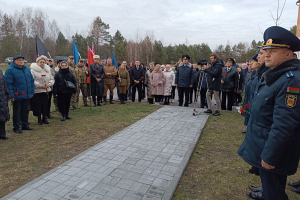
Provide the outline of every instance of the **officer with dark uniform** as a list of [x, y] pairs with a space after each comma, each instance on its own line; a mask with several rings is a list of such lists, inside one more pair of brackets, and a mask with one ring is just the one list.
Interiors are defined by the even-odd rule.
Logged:
[[104, 92], [104, 77], [105, 73], [104, 68], [102, 64], [100, 64], [100, 56], [98, 55], [94, 55], [93, 57], [94, 61], [95, 62], [90, 65], [91, 77], [91, 94], [93, 102], [93, 107], [96, 107], [96, 96], [97, 98], [97, 106], [101, 106], [100, 101], [101, 100]]
[[263, 46], [266, 51], [265, 60], [265, 65], [270, 69], [264, 73], [251, 102], [250, 109], [251, 115], [249, 120], [245, 139], [239, 150], [239, 154], [247, 163], [258, 168], [262, 184], [262, 191], [263, 197], [255, 199], [278, 200], [287, 200], [288, 196], [285, 192], [287, 177], [296, 173], [298, 166], [300, 154], [300, 105], [299, 101], [300, 93], [300, 61], [292, 58], [293, 52], [300, 51], [300, 41], [296, 36], [286, 29], [276, 26], [267, 29], [264, 34], [264, 39], [265, 43]]

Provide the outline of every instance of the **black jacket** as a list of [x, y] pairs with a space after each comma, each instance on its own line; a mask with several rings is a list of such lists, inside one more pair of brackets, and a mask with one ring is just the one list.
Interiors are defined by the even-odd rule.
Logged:
[[9, 113], [8, 100], [8, 99], [12, 98], [10, 96], [9, 90], [5, 81], [5, 79], [1, 70], [0, 71], [0, 122], [3, 123], [9, 121], [10, 117]]
[[194, 81], [193, 88], [197, 88], [199, 83], [200, 70], [198, 69], [194, 70], [196, 71], [193, 70], [194, 77]]
[[232, 92], [238, 88], [238, 73], [236, 69], [231, 67], [232, 68], [228, 71], [227, 72], [227, 68], [223, 68], [222, 75], [222, 80], [224, 81], [223, 86], [223, 91], [226, 92]]
[[134, 80], [141, 82], [138, 84], [141, 84], [144, 80], [145, 72], [144, 70], [140, 65], [137, 71], [136, 66], [135, 66], [131, 69], [130, 74], [131, 84], [134, 84], [135, 83]]
[[[57, 72], [54, 78], [55, 82], [53, 88], [53, 93], [56, 94], [67, 94], [76, 93], [77, 91], [77, 83], [75, 77], [69, 70], [69, 68], [65, 69], [59, 69], [59, 70], [58, 74]], [[66, 82], [64, 81], [71, 81], [75, 86], [75, 88], [74, 89], [68, 88], [66, 86]]]
[[212, 63], [211, 67], [207, 68], [209, 69], [203, 70], [207, 73], [207, 77], [208, 89], [218, 91], [222, 90], [221, 89], [221, 85], [222, 69], [222, 65], [223, 65], [221, 60], [217, 60], [216, 62]]

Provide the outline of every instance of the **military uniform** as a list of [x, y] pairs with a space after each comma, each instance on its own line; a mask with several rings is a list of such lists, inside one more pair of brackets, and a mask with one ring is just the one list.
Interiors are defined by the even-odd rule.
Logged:
[[[126, 94], [127, 90], [130, 85], [130, 77], [129, 72], [125, 69], [119, 69], [117, 75], [118, 82], [117, 83], [118, 88], [120, 97], [120, 104], [125, 104]], [[118, 79], [120, 78], [121, 80]]]
[[[106, 104], [106, 100], [108, 88], [110, 91], [110, 103], [114, 103], [112, 102], [113, 96], [113, 91], [115, 87], [115, 78], [117, 74], [117, 70], [115, 66], [113, 65], [108, 65], [104, 66], [105, 75], [104, 78], [104, 104]], [[106, 73], [110, 73], [110, 75], [106, 75]]]
[[[77, 109], [78, 107], [78, 102], [76, 100], [76, 94], [73, 94], [71, 98], [70, 109]], [[75, 76], [76, 80], [77, 82], [78, 80], [78, 75], [77, 75], [75, 70], [76, 68], [75, 64], [73, 63], [68, 63], [69, 65], [69, 69], [71, 73]]]
[[[296, 59], [292, 59], [286, 61], [272, 69], [270, 69], [264, 73], [251, 101], [250, 110], [251, 114], [249, 120], [245, 139], [239, 150], [239, 154], [247, 163], [260, 169], [260, 174], [263, 190], [263, 195], [266, 200], [287, 200], [288, 198], [285, 192], [286, 183], [288, 175], [292, 175], [296, 173], [298, 166], [300, 154], [300, 105], [299, 101], [300, 93], [300, 62]], [[297, 37], [287, 30], [280, 27], [269, 27], [264, 34], [265, 45], [263, 45], [264, 49], [273, 48], [285, 48], [294, 52], [300, 50], [300, 41]], [[262, 160], [269, 165], [262, 166]], [[274, 167], [273, 169], [269, 167], [270, 165]]]
[[88, 71], [88, 68], [85, 66], [76, 65], [74, 72], [76, 75], [76, 80], [78, 85], [78, 89], [76, 94], [75, 97], [76, 106], [78, 109], [78, 105], [80, 92], [81, 91], [83, 99], [83, 102], [85, 106], [88, 106], [87, 101], [87, 76], [86, 71]]

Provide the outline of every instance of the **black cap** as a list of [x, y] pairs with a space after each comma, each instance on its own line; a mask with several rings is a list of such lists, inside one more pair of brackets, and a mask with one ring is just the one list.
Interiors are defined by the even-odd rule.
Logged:
[[289, 49], [294, 52], [296, 51], [300, 51], [300, 41], [294, 34], [287, 30], [281, 27], [277, 26], [271, 26], [273, 27], [269, 27], [264, 33], [264, 40], [265, 44], [262, 45], [264, 49], [275, 48], [285, 48]]
[[23, 58], [24, 60], [24, 57], [20, 55], [15, 56], [13, 57], [13, 61], [17, 60], [15, 59]]
[[63, 61], [64, 60], [57, 60], [57, 64]]
[[233, 58], [228, 58], [227, 61], [231, 61], [234, 66], [235, 62]]
[[181, 57], [184, 59], [186, 59], [190, 60], [190, 57], [186, 54], [185, 54]]

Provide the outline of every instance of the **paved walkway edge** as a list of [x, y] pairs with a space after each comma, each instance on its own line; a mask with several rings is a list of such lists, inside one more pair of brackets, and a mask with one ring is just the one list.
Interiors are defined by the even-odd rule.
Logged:
[[[169, 190], [167, 190], [163, 198], [163, 200], [171, 200], [175, 191], [176, 191], [178, 184], [188, 164], [198, 143], [203, 130], [206, 123], [204, 123], [200, 129], [199, 131], [200, 133], [197, 137], [196, 141], [193, 144], [189, 149], [185, 155], [183, 160], [181, 164], [180, 165], [178, 170], [181, 170], [181, 173], [176, 173], [174, 179], [170, 184]], [[207, 114], [207, 120], [209, 116]], [[205, 115], [204, 113], [203, 115]]]

